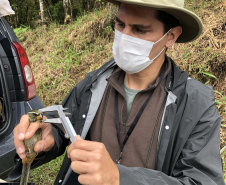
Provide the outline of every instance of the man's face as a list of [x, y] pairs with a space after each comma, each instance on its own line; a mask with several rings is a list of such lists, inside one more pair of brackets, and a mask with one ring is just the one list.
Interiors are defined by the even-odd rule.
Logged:
[[[150, 8], [142, 7], [139, 6], [122, 3], [120, 6], [118, 14], [116, 18], [116, 20], [115, 29], [116, 29], [124, 34], [134, 37], [149, 41], [155, 42], [159, 40], [164, 34], [164, 24], [157, 19], [156, 17], [157, 11]], [[149, 58], [152, 59], [157, 56], [166, 45], [168, 35], [166, 35], [161, 41], [154, 45], [153, 49], [152, 50], [149, 55]], [[162, 52], [161, 56], [164, 56], [164, 52]]]
[[139, 6], [122, 3], [120, 6], [118, 14], [116, 18], [116, 22], [115, 27], [116, 29], [124, 34], [138, 38], [146, 40], [155, 42], [161, 38], [164, 34], [164, 27], [163, 23], [159, 21], [156, 17], [157, 11], [150, 8], [142, 7]]

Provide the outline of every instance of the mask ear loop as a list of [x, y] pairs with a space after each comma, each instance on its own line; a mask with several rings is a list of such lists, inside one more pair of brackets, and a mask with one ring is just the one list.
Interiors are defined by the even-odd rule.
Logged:
[[164, 51], [165, 47], [164, 47], [159, 54], [152, 59], [150, 60], [153, 61], [160, 56], [163, 51]]
[[[155, 44], [162, 40], [162, 39], [171, 31], [172, 27], [168, 32], [163, 35], [159, 40], [154, 43]], [[164, 47], [157, 56], [156, 56], [150, 61], [153, 61], [160, 56], [163, 51], [164, 51], [165, 47]]]
[[154, 43], [155, 44], [159, 42], [170, 32], [172, 28], [168, 31], [168, 32], [163, 35], [159, 40]]

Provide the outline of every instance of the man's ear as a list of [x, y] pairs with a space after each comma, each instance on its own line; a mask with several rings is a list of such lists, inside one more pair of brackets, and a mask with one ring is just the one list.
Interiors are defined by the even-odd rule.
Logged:
[[170, 47], [176, 42], [177, 38], [181, 35], [182, 31], [182, 27], [181, 26], [177, 26], [173, 28], [170, 30], [170, 31], [168, 35], [168, 39], [166, 43], [166, 47]]

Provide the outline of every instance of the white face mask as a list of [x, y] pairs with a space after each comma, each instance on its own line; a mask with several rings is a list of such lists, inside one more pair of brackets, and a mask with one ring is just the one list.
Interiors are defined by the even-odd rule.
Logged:
[[113, 46], [113, 54], [115, 61], [119, 67], [127, 73], [131, 74], [140, 72], [141, 71], [147, 67], [164, 51], [165, 47], [164, 47], [158, 55], [151, 60], [149, 59], [149, 55], [152, 49], [154, 44], [158, 43], [161, 40], [168, 34], [171, 29], [161, 38], [157, 41], [156, 42], [148, 41], [130, 36], [126, 35], [115, 29], [115, 36]]

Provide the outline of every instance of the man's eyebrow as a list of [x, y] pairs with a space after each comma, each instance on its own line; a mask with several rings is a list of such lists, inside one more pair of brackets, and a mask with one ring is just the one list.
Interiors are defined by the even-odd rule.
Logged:
[[130, 25], [130, 26], [143, 29], [150, 29], [151, 27], [151, 25], [135, 24], [134, 24]]
[[122, 21], [117, 17], [116, 17], [116, 21], [120, 23], [124, 23], [123, 24], [125, 23]]
[[[134, 27], [140, 28], [143, 29], [147, 29], [151, 28], [151, 25], [135, 24], [129, 24], [129, 26]], [[116, 16], [116, 21], [123, 24], [125, 23], [117, 17]]]

